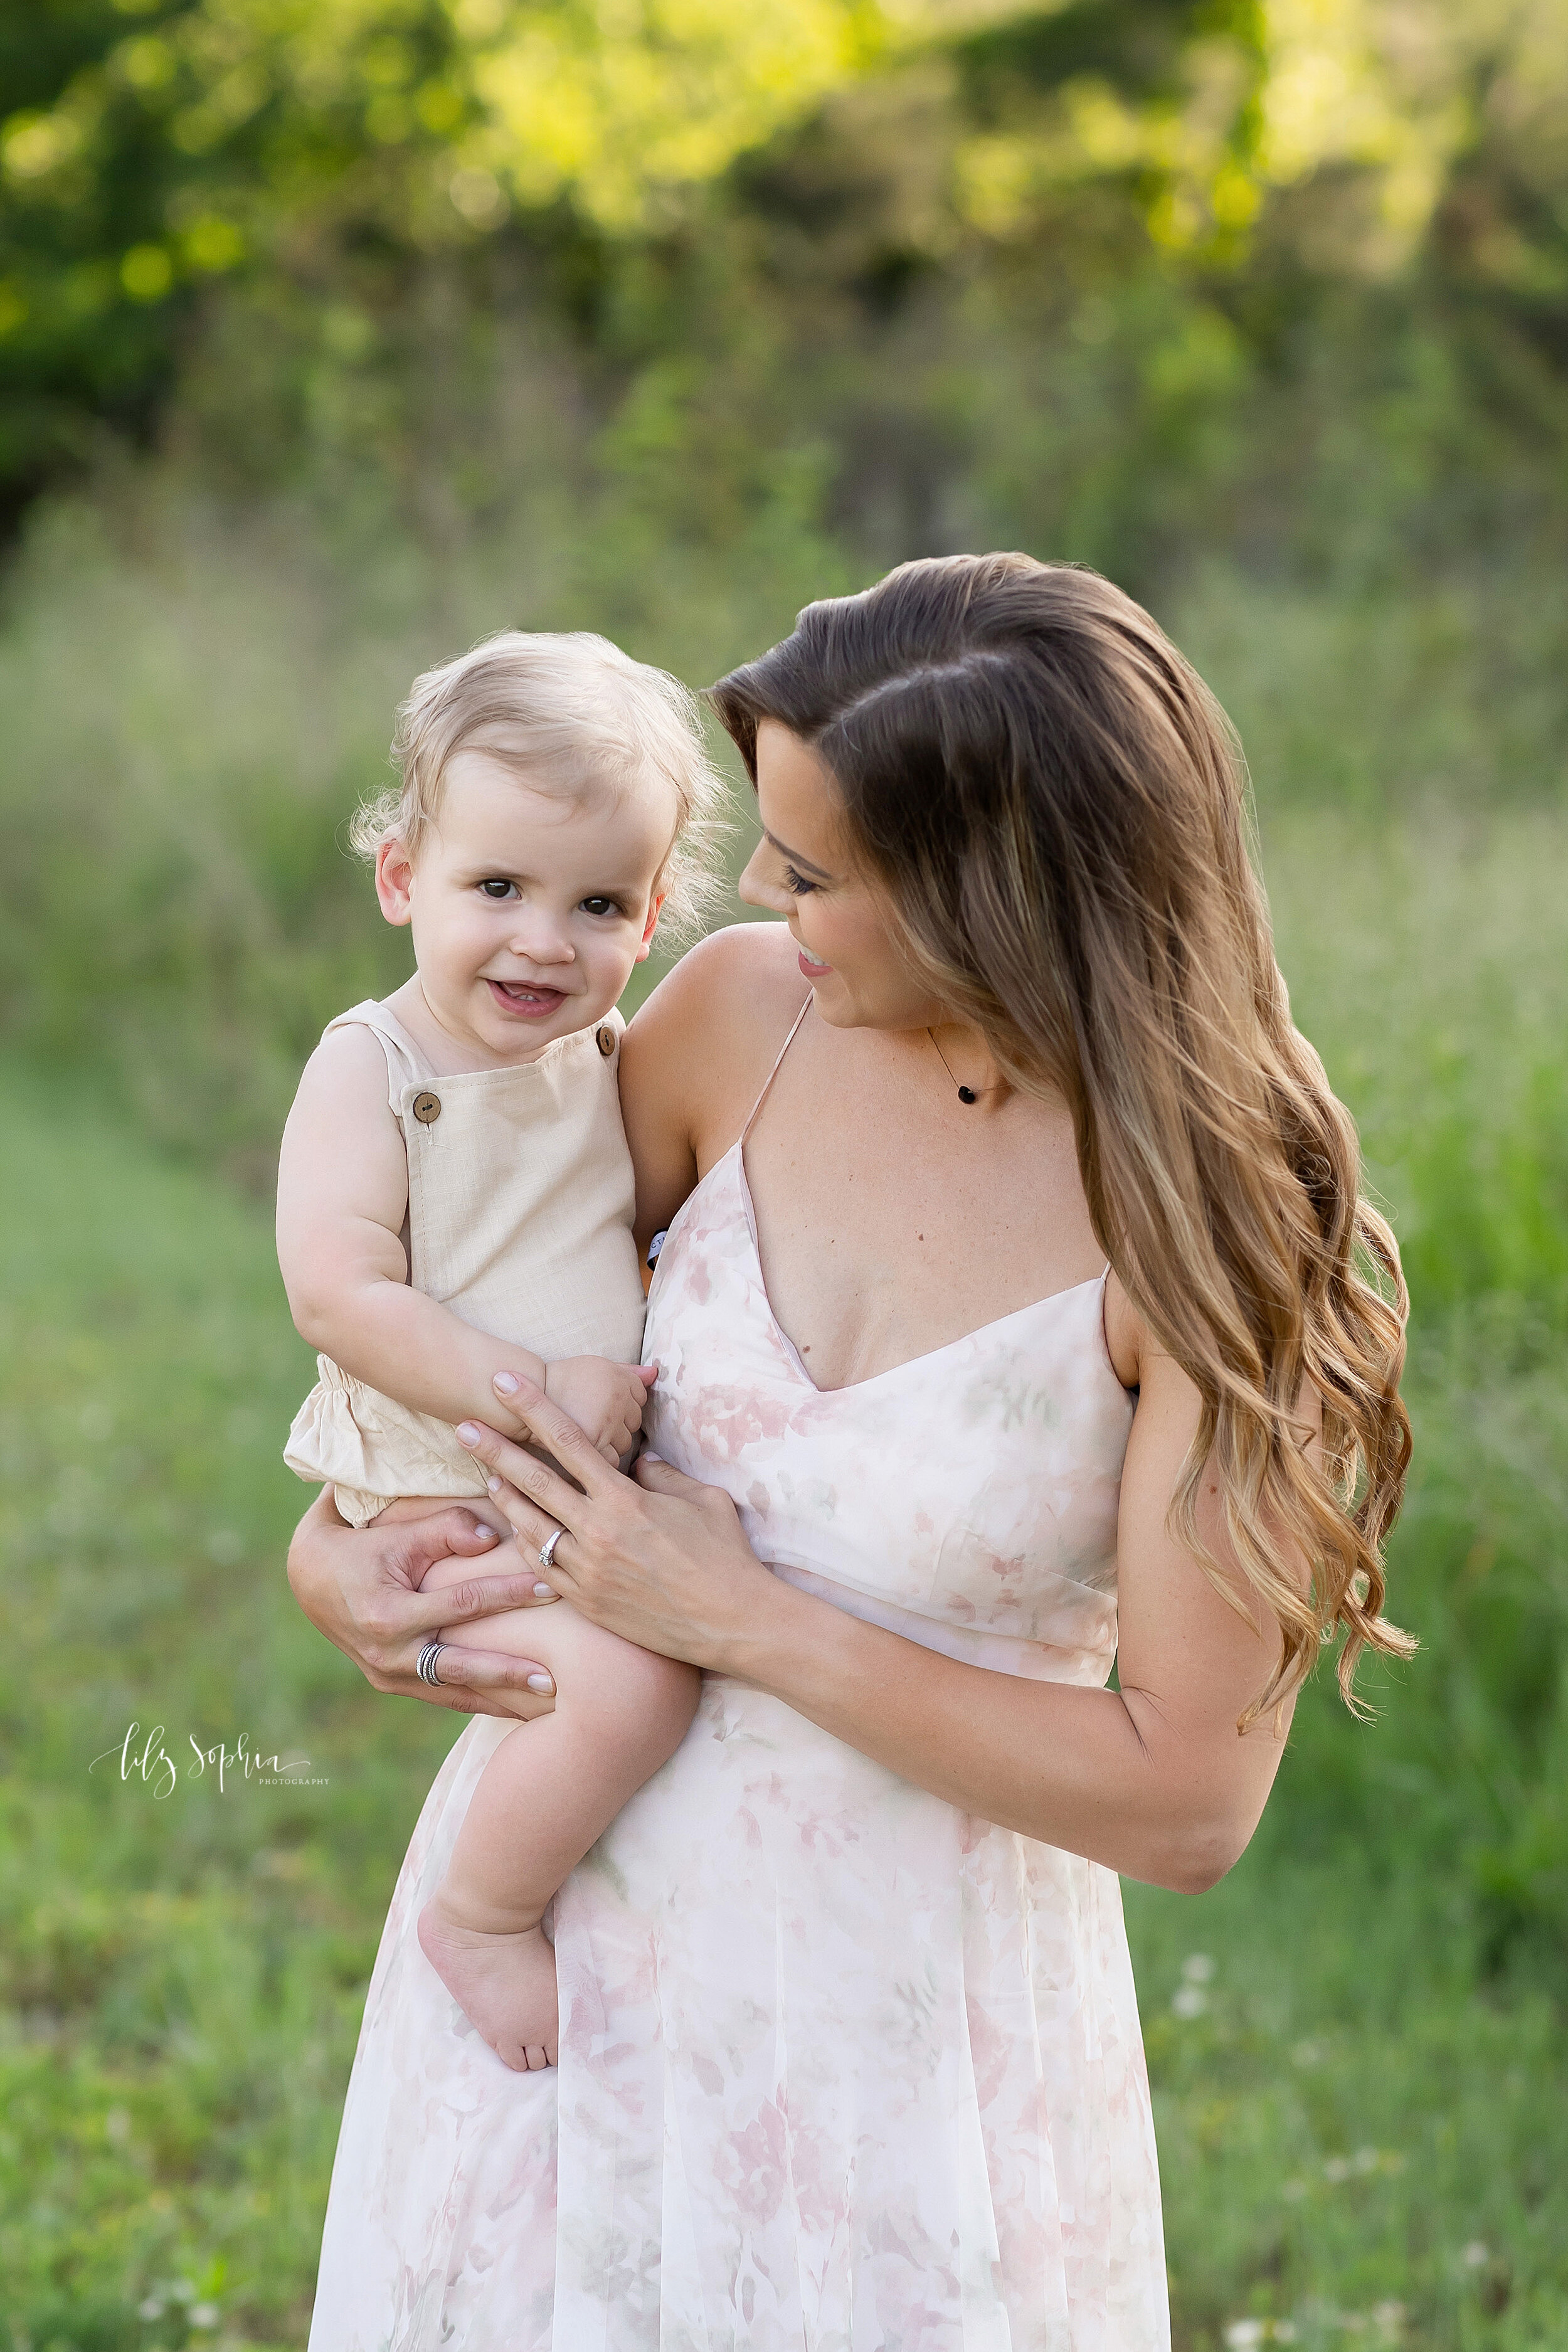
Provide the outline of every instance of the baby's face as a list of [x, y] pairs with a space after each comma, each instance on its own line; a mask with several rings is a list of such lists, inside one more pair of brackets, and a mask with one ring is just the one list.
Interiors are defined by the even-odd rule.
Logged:
[[617, 1002], [636, 964], [646, 957], [658, 911], [653, 887], [670, 848], [676, 816], [673, 793], [641, 787], [616, 797], [605, 790], [579, 795], [533, 790], [481, 750], [464, 750], [447, 766], [438, 823], [430, 828], [411, 867], [395, 845], [378, 863], [378, 887], [390, 919], [410, 921], [423, 992], [438, 1023], [462, 1045], [502, 1064], [532, 1060], [550, 1042], [597, 1023]]

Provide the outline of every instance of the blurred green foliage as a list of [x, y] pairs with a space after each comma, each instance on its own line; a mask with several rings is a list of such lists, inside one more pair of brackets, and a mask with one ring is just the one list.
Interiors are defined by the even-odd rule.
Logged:
[[[595, 626], [698, 683], [782, 634], [799, 604], [912, 554], [998, 543], [1100, 564], [1150, 604], [1237, 719], [1254, 773], [1283, 966], [1396, 1222], [1412, 1285], [1415, 1475], [1392, 1555], [1392, 1610], [1423, 1642], [1411, 1668], [1365, 1678], [1380, 1719], [1357, 1727], [1319, 1678], [1254, 1852], [1202, 1905], [1130, 1890], [1164, 2153], [1179, 2343], [1384, 2341], [1439, 2352], [1548, 2352], [1568, 2334], [1562, 2126], [1568, 1911], [1568, 936], [1563, 564], [1568, 553], [1568, 0], [0, 0], [0, 709], [5, 1362], [0, 1390], [11, 1673], [0, 1696], [6, 1840], [0, 1869], [0, 2317], [37, 2352], [192, 2342], [298, 2346], [341, 2084], [389, 1876], [448, 1726], [376, 1701], [291, 1610], [276, 1567], [297, 1494], [276, 1453], [304, 1379], [255, 1206], [298, 1067], [327, 1017], [407, 968], [342, 840], [355, 799], [385, 781], [392, 708], [416, 671], [498, 625]], [[186, 1785], [168, 1806], [85, 1767], [148, 1715], [216, 1736], [244, 1725], [323, 1764], [317, 1798]]]
[[336, 846], [355, 796], [383, 781], [391, 707], [415, 670], [504, 622], [596, 625], [698, 681], [779, 633], [806, 596], [858, 584], [908, 553], [999, 543], [1096, 562], [1150, 601], [1237, 703], [1263, 800], [1393, 808], [1434, 794], [1489, 806], [1560, 791], [1568, 715], [1559, 600], [1568, 532], [1568, 23], [1563, 0], [1100, 0], [1035, 8], [972, 0], [0, 0], [0, 495], [23, 520], [0, 644], [10, 751], [0, 783], [0, 1024], [18, 1043], [88, 1060], [163, 1134], [261, 1176], [299, 1058], [338, 1005], [400, 969]]
[[106, 421], [180, 446], [236, 483], [308, 478], [337, 503], [374, 484], [434, 538], [518, 503], [544, 374], [563, 396], [580, 466], [683, 540], [726, 541], [791, 478], [794, 494], [875, 558], [1001, 534], [1100, 562], [1123, 577], [1187, 539], [1339, 564], [1386, 556], [1389, 519], [1452, 552], [1523, 520], [1561, 546], [1535, 493], [1560, 476], [1568, 235], [1568, 50], [1560, 0], [1088, 0], [1046, 7], [952, 0], [5, 0], [0, 12], [0, 476], [14, 504], [100, 446]]
[[[1380, 1720], [1354, 1724], [1322, 1673], [1303, 1700], [1278, 1790], [1253, 1849], [1220, 1890], [1200, 1901], [1127, 1889], [1160, 2130], [1181, 2352], [1215, 2352], [1235, 2322], [1279, 2320], [1311, 2352], [1359, 2336], [1419, 2352], [1553, 2352], [1568, 2326], [1568, 2147], [1563, 1962], [1568, 1418], [1560, 1370], [1567, 1304], [1560, 1216], [1568, 1178], [1558, 1044], [1568, 1018], [1568, 821], [1561, 811], [1399, 820], [1283, 809], [1264, 826], [1283, 961], [1300, 1011], [1362, 1121], [1375, 1176], [1407, 1240], [1422, 1306], [1409, 1388], [1418, 1433], [1415, 1482], [1391, 1559], [1394, 1607], [1424, 1643], [1415, 1664], [1374, 1684]], [[293, 1609], [279, 1562], [301, 1493], [278, 1452], [310, 1360], [289, 1328], [263, 1212], [135, 1138], [67, 1070], [1, 1066], [0, 1453], [11, 1671], [0, 1694], [0, 2315], [40, 2351], [110, 2352], [208, 2342], [300, 2352], [342, 2084], [392, 1874], [452, 1724], [376, 1698]], [[312, 1785], [279, 1789], [192, 1773], [192, 1749], [247, 1734], [251, 1749], [310, 1758]], [[180, 1786], [120, 1768], [132, 1721], [179, 1757]]]

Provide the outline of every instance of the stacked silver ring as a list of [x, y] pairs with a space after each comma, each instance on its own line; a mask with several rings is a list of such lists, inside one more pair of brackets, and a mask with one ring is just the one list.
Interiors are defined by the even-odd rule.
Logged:
[[556, 1548], [565, 1531], [563, 1527], [556, 1527], [541, 1548], [539, 1555], [539, 1564], [542, 1570], [548, 1570], [552, 1568]]
[[445, 1645], [433, 1638], [423, 1646], [416, 1662], [416, 1673], [419, 1678], [429, 1686], [440, 1686], [440, 1679], [437, 1670], [438, 1659]]

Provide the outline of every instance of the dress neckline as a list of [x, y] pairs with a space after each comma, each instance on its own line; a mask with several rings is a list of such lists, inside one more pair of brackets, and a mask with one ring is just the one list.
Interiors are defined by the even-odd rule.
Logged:
[[[815, 1396], [826, 1398], [858, 1394], [906, 1373], [932, 1364], [959, 1349], [1089, 1291], [1103, 1293], [1110, 1269], [1109, 1265], [1097, 1276], [1044, 1296], [938, 1346], [858, 1381], [824, 1389], [814, 1379], [795, 1344], [779, 1322], [773, 1307], [762, 1263], [754, 1205], [744, 1160], [744, 1134], [708, 1171], [689, 1198], [732, 1160], [748, 1236], [758, 1292], [772, 1331], [776, 1338], [791, 1368]], [[1121, 1388], [1104, 1334], [1103, 1303], [1094, 1319], [1101, 1356]]]

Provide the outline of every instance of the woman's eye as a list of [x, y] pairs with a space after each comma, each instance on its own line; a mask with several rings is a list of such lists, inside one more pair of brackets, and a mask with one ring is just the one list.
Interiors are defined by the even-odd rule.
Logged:
[[784, 867], [784, 879], [785, 887], [795, 895], [801, 896], [809, 894], [819, 887], [802, 877], [787, 861]]
[[617, 902], [606, 897], [594, 896], [585, 898], [581, 902], [582, 908], [592, 915], [599, 917], [617, 915], [621, 910]]
[[479, 887], [482, 893], [492, 899], [503, 899], [512, 893], [515, 887], [511, 882], [500, 877], [489, 877], [481, 881]]

